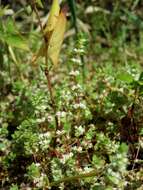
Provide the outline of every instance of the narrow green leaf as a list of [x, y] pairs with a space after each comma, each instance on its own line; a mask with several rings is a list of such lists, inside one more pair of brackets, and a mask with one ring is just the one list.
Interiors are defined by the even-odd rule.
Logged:
[[68, 0], [69, 7], [72, 15], [72, 19], [73, 25], [75, 29], [76, 33], [78, 30], [77, 26], [77, 22], [76, 9], [76, 5], [75, 0]]

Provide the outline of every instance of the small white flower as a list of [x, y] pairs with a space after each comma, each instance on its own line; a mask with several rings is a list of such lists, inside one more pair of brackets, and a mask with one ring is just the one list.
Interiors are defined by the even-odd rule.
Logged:
[[68, 91], [64, 93], [62, 94], [64, 95], [62, 95], [65, 101], [66, 100], [68, 101], [72, 99], [72, 96], [70, 92]]
[[48, 107], [45, 105], [43, 105], [39, 107], [43, 110], [44, 110]]
[[112, 174], [112, 172], [113, 172], [111, 168], [108, 168], [107, 172], [108, 170], [108, 174]]
[[82, 143], [81, 143], [83, 147], [88, 148], [92, 148], [92, 146], [93, 146], [91, 142], [87, 141], [82, 141]]
[[64, 134], [64, 131], [57, 130], [56, 133], [57, 135], [61, 135]]
[[51, 133], [49, 132], [45, 132], [47, 133], [43, 133], [39, 135], [39, 142], [38, 142], [42, 149], [43, 150], [47, 149], [49, 146], [49, 144], [51, 140]]
[[76, 109], [81, 108], [82, 109], [86, 109], [86, 105], [82, 103], [78, 103], [80, 104], [75, 104], [72, 106]]
[[81, 60], [77, 58], [72, 58], [71, 61], [78, 64], [81, 64]]
[[47, 133], [41, 133], [39, 136], [39, 138], [46, 138], [51, 137], [51, 133], [49, 132], [45, 132]]
[[48, 122], [53, 122], [54, 120], [53, 116], [49, 115], [45, 118], [47, 118]]
[[121, 159], [122, 158], [122, 154], [117, 154], [117, 159]]
[[73, 151], [77, 151], [77, 146], [73, 146], [72, 149]]
[[82, 151], [82, 147], [80, 146], [78, 147], [77, 148], [77, 152], [81, 153]]
[[66, 116], [66, 112], [62, 111], [59, 111], [55, 114], [59, 117], [65, 117]]
[[85, 172], [90, 172], [94, 169], [87, 166], [84, 167], [84, 172], [87, 173]]
[[34, 179], [34, 183], [35, 182], [37, 187], [43, 187], [44, 183], [45, 185], [45, 180], [44, 180], [46, 177], [47, 176], [43, 173], [41, 173], [41, 176], [37, 178]]
[[75, 126], [76, 132], [77, 137], [78, 136], [84, 134], [85, 130], [83, 126], [79, 125], [81, 126]]
[[74, 70], [76, 71], [72, 70], [69, 74], [69, 75], [74, 76], [78, 76], [80, 74], [78, 70]]
[[62, 159], [61, 160], [63, 164], [65, 164], [67, 160], [68, 161], [73, 155], [73, 153], [71, 152], [67, 154], [64, 154]]
[[76, 48], [74, 48], [74, 52], [77, 52], [79, 50]]
[[76, 84], [78, 85], [73, 85], [71, 88], [73, 91], [76, 90], [80, 89], [81, 91], [82, 87], [80, 84]]
[[80, 103], [79, 106], [80, 108], [85, 109], [86, 109], [86, 105], [82, 103]]
[[40, 167], [40, 163], [36, 162], [38, 163], [35, 163], [35, 166]]
[[41, 123], [45, 121], [45, 117], [41, 118], [38, 118], [37, 121], [36, 119], [37, 123]]
[[80, 48], [81, 49], [74, 48], [74, 52], [77, 53], [84, 53], [85, 52], [84, 49]]

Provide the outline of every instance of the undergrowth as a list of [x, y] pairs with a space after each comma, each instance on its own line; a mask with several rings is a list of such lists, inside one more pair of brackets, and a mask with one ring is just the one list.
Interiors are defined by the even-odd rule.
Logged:
[[[31, 64], [32, 52], [35, 52], [41, 45], [41, 37], [36, 30], [37, 22], [35, 13], [30, 9], [30, 5], [25, 5], [25, 11], [13, 13], [12, 18], [5, 13], [6, 7], [1, 7], [0, 13], [4, 19], [0, 23], [0, 61], [1, 70], [0, 75], [0, 169], [1, 170], [0, 177], [1, 189], [11, 189], [9, 190], [26, 189], [62, 189], [111, 190], [115, 189], [120, 190], [128, 189], [133, 190], [137, 189], [141, 190], [143, 181], [143, 130], [142, 126], [143, 118], [143, 100], [142, 43], [142, 33], [140, 29], [143, 23], [139, 20], [139, 26], [135, 25], [135, 19], [138, 19], [139, 9], [137, 13], [131, 12], [130, 7], [138, 5], [128, 3], [124, 9], [122, 3], [116, 2], [115, 10], [107, 10], [106, 6], [99, 2], [95, 5], [91, 0], [91, 5], [83, 2], [81, 5], [77, 3], [78, 10], [77, 15], [90, 25], [91, 29], [87, 33], [87, 28], [82, 31], [84, 26], [82, 24], [77, 35], [73, 35], [67, 34], [63, 46], [61, 53], [59, 66], [55, 68], [50, 64], [48, 69], [54, 101], [52, 101], [50, 92], [45, 73], [45, 62], [42, 58], [37, 61], [36, 65]], [[29, 32], [25, 34], [29, 41], [29, 47], [26, 40], [19, 34], [22, 29], [26, 31], [27, 27]], [[89, 22], [82, 13], [85, 6], [87, 6], [86, 14], [92, 16]], [[134, 33], [130, 26], [137, 27], [139, 34]], [[19, 16], [23, 17], [22, 23], [18, 21]], [[90, 8], [94, 8], [98, 7], [95, 12]], [[117, 26], [117, 20], [121, 27]], [[127, 39], [131, 37], [132, 40]]]

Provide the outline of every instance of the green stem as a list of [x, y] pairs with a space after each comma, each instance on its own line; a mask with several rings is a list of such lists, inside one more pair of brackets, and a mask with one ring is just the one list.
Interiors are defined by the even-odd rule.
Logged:
[[69, 182], [85, 178], [90, 177], [94, 177], [98, 175], [99, 175], [98, 177], [98, 179], [100, 175], [101, 176], [102, 172], [103, 171], [91, 170], [93, 171], [89, 172], [73, 176], [67, 177], [65, 177], [61, 179], [54, 182], [51, 182], [49, 186], [52, 187], [53, 186], [57, 186], [61, 183], [65, 182]]

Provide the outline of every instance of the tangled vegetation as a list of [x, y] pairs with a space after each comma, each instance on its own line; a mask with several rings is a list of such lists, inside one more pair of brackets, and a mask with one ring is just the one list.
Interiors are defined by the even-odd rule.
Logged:
[[2, 2], [0, 8], [0, 60], [0, 181], [0, 190], [38, 190], [45, 189], [80, 190], [143, 190], [143, 73], [142, 69], [143, 63], [143, 21], [142, 8], [143, 4], [141, 0], [129, 0], [125, 1], [111, 0], [104, 1], [100, 0], [77, 1], [71, 0], [65, 0], [61, 1], [61, 7], [67, 3], [69, 7], [67, 13], [67, 25], [64, 39], [57, 66], [53, 65], [46, 54], [40, 57], [34, 63], [32, 60], [33, 56], [47, 39], [45, 39], [43, 26], [46, 24], [52, 1], [48, 0], [22, 1], [15, 0], [11, 2], [7, 1]]

